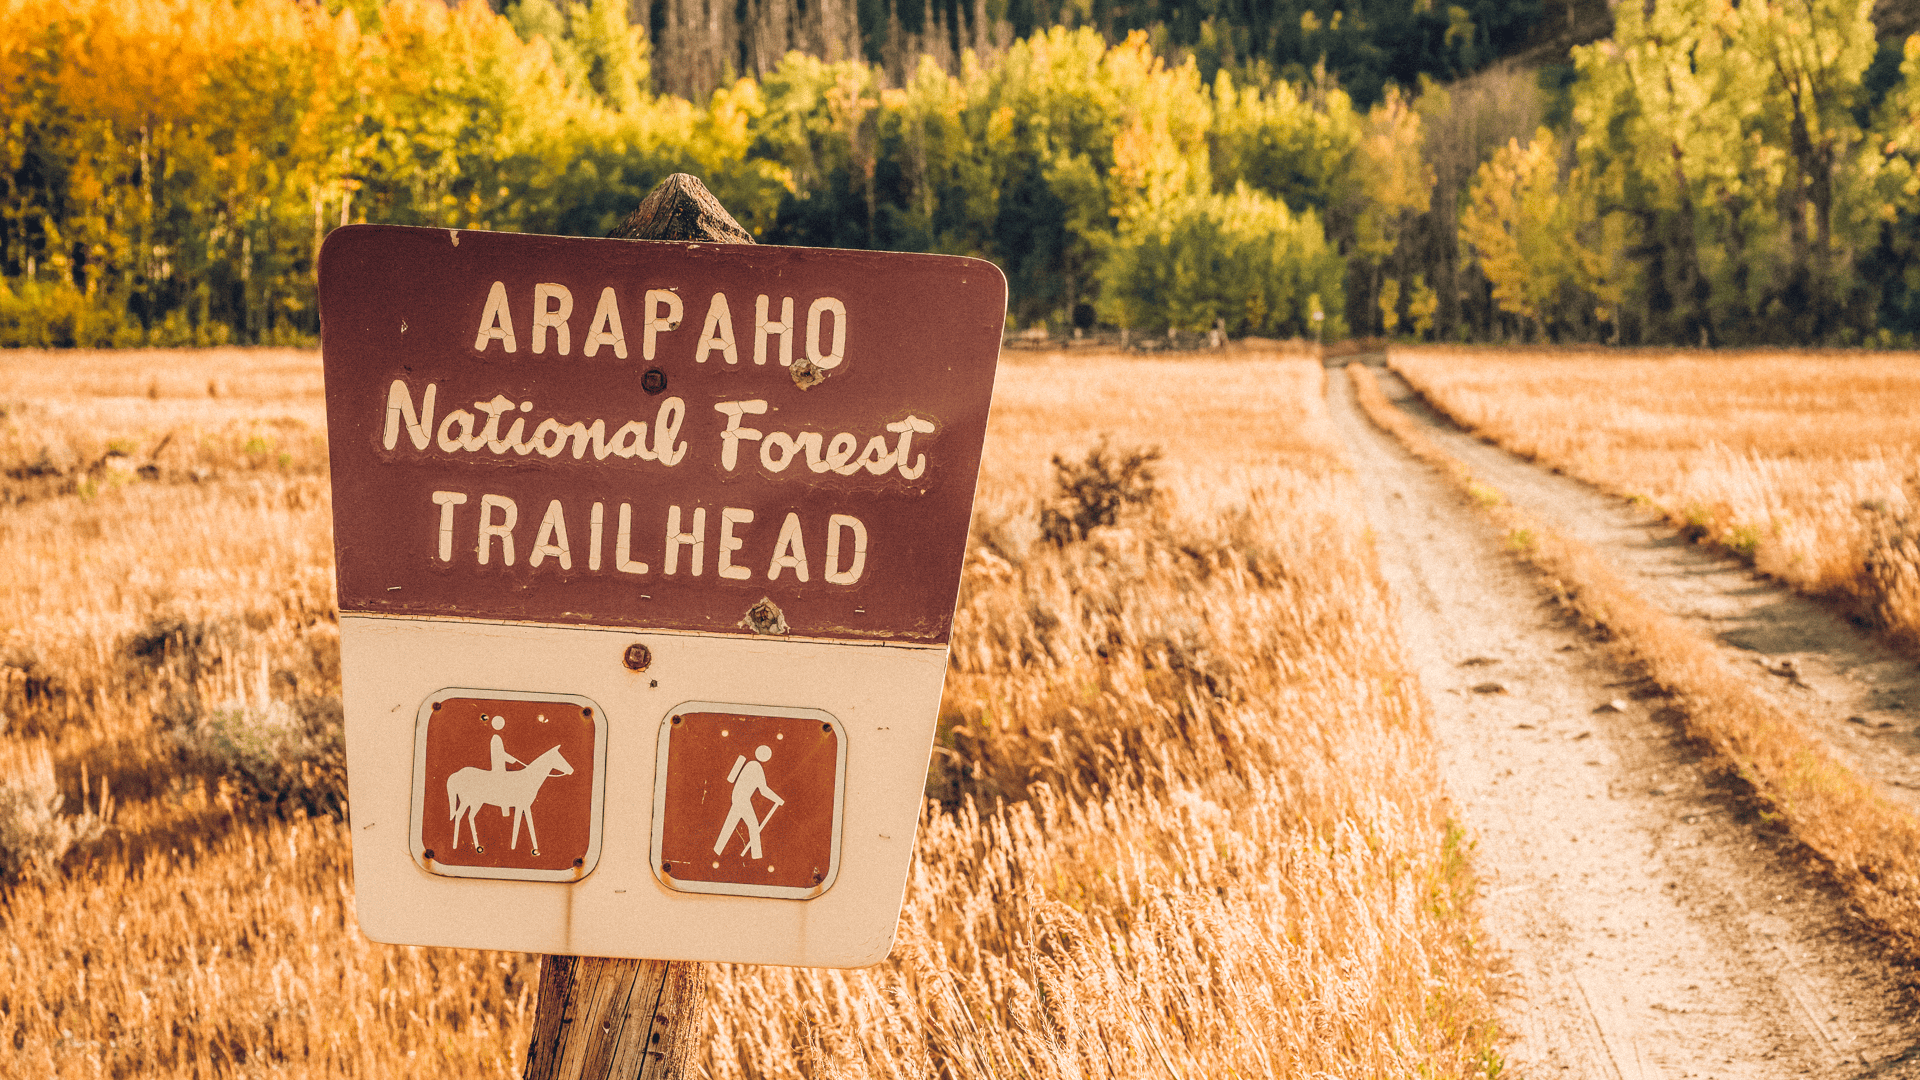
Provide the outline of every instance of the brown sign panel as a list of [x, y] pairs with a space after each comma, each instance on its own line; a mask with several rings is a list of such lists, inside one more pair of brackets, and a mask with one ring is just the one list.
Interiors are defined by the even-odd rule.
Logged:
[[695, 702], [675, 708], [663, 726], [657, 759], [653, 854], [656, 873], [663, 883], [679, 891], [793, 898], [810, 898], [830, 888], [837, 873], [845, 766], [845, 739], [836, 719], [814, 709], [772, 709]]
[[593, 870], [600, 849], [606, 721], [592, 701], [575, 696], [448, 690], [432, 695], [417, 719], [410, 843], [417, 863], [430, 872], [447, 876], [566, 881], [577, 880]]
[[341, 611], [746, 633], [938, 643], [948, 638], [1005, 310], [1005, 279], [991, 263], [955, 257], [775, 247], [600, 240], [366, 225], [333, 231], [321, 252], [320, 297]]

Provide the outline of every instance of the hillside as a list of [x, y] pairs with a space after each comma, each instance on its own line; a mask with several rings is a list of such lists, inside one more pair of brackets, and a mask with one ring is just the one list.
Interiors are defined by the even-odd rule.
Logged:
[[[699, 99], [720, 84], [728, 73], [765, 77], [791, 48], [831, 61], [856, 58], [881, 63], [895, 82], [903, 81], [924, 53], [955, 74], [962, 51], [990, 52], [1053, 26], [1091, 27], [1112, 43], [1144, 30], [1162, 54], [1190, 53], [1209, 82], [1219, 69], [1302, 80], [1321, 64], [1364, 108], [1379, 100], [1390, 82], [1412, 89], [1422, 77], [1450, 81], [1517, 54], [1564, 55], [1567, 45], [1603, 36], [1611, 26], [1604, 0], [1470, 0], [1457, 4], [1395, 0], [1082, 0], [924, 0], [745, 0], [730, 9], [698, 0], [650, 0], [646, 18], [655, 49], [655, 89]], [[516, 0], [506, 10], [548, 4], [553, 0]]]

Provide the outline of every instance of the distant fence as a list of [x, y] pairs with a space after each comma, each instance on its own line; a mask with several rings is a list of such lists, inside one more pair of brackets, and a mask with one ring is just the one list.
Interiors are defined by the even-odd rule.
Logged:
[[1028, 351], [1066, 351], [1089, 349], [1109, 352], [1122, 351], [1149, 354], [1153, 353], [1262, 352], [1300, 358], [1320, 358], [1323, 347], [1315, 342], [1303, 339], [1276, 339], [1256, 337], [1232, 338], [1205, 332], [1126, 332], [1115, 330], [1102, 330], [1075, 336], [1054, 336], [1043, 331], [1027, 330], [1004, 335], [1003, 350]]

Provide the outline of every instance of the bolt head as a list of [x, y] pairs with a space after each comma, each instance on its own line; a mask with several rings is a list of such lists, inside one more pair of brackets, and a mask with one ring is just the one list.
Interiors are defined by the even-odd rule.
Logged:
[[650, 649], [645, 644], [636, 642], [626, 647], [623, 656], [623, 663], [626, 668], [635, 672], [645, 671], [650, 666], [652, 658]]

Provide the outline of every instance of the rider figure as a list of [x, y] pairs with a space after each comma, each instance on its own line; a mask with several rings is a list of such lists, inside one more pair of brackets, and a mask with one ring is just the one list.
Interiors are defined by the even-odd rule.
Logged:
[[523, 767], [526, 764], [506, 751], [502, 737], [498, 732], [505, 727], [505, 717], [497, 715], [491, 718], [491, 726], [497, 734], [492, 735], [490, 740], [491, 770], [496, 773], [507, 771], [508, 763]]
[[[525, 763], [512, 755], [505, 749], [502, 737], [499, 733], [505, 726], [505, 717], [496, 714], [491, 720], [491, 725], [495, 732], [490, 740], [491, 771], [496, 774], [508, 772], [508, 763], [525, 768]], [[509, 811], [507, 807], [501, 806], [502, 817], [509, 816]]]

